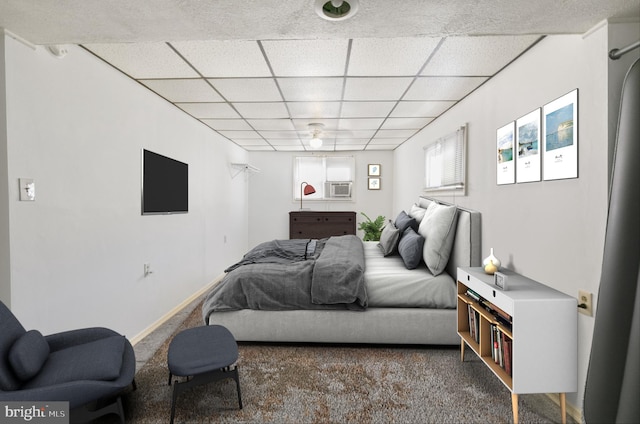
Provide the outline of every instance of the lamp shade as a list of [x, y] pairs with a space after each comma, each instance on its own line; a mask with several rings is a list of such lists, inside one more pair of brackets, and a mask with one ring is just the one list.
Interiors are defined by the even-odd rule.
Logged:
[[302, 182], [301, 184], [300, 195], [300, 210], [303, 210], [302, 203], [303, 194], [305, 196], [313, 194], [316, 192], [315, 188], [311, 185], [306, 182]]

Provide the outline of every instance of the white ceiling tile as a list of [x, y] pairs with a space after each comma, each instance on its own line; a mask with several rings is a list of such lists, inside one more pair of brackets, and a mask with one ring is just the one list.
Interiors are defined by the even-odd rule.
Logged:
[[245, 78], [241, 79], [233, 78], [227, 79], [210, 79], [208, 80], [221, 94], [227, 100], [231, 102], [259, 101], [264, 102], [275, 102], [283, 100], [273, 79], [269, 78]]
[[289, 117], [287, 109], [284, 103], [268, 102], [270, 103], [257, 102], [253, 103], [245, 102], [240, 102], [236, 103], [232, 103], [241, 115], [248, 119], [256, 119], [269, 118], [273, 119], [282, 118], [287, 118]]
[[334, 118], [326, 119], [328, 118], [318, 119], [293, 119], [293, 125], [297, 131], [306, 133], [310, 133], [309, 124], [314, 123], [319, 123], [323, 125], [322, 129], [324, 132], [336, 130], [338, 129], [339, 121], [337, 118], [333, 119]]
[[271, 138], [267, 138], [267, 141], [271, 144], [275, 146], [298, 146], [302, 147], [302, 144], [300, 140], [296, 138], [297, 139], [287, 139]]
[[350, 118], [387, 117], [389, 113], [396, 103], [388, 100], [388, 102], [344, 102], [342, 106], [341, 117], [344, 118]]
[[262, 42], [266, 55], [275, 76], [343, 76], [345, 71], [348, 46], [348, 39], [331, 39], [329, 40], [275, 40]]
[[348, 76], [413, 76], [417, 74], [439, 42], [440, 38], [363, 38], [353, 40], [348, 70]]
[[293, 124], [290, 119], [286, 118], [280, 119], [252, 119], [248, 120], [249, 124], [256, 130], [279, 130], [294, 131], [295, 129]]
[[384, 118], [355, 118], [351, 119], [341, 119], [339, 122], [339, 129], [344, 130], [359, 130], [376, 129], [380, 127], [384, 120]]
[[369, 138], [373, 137], [377, 130], [345, 130], [343, 131], [339, 130], [335, 133], [335, 137], [338, 139], [352, 138], [356, 139], [361, 138]]
[[251, 128], [244, 119], [202, 119], [202, 122], [214, 129], [219, 130], [251, 130]]
[[223, 130], [218, 132], [224, 136], [235, 140], [240, 139], [262, 139], [262, 136], [258, 132], [249, 130], [250, 131], [244, 131], [240, 130], [240, 131]]
[[287, 102], [296, 101], [316, 102], [325, 101], [337, 101], [342, 99], [343, 78], [330, 77], [332, 78], [279, 78], [278, 83], [282, 91], [284, 98]]
[[453, 101], [401, 101], [396, 106], [390, 116], [395, 118], [410, 117], [436, 117], [456, 103]]
[[413, 129], [393, 129], [389, 130], [380, 130], [375, 134], [375, 139], [394, 138], [403, 138], [405, 139], [414, 135], [419, 130]]
[[237, 144], [243, 146], [269, 146], [269, 145], [266, 141], [262, 139], [252, 138], [234, 138], [233, 141]]
[[239, 118], [238, 114], [226, 103], [176, 103], [177, 106], [193, 116], [197, 118]]
[[390, 118], [386, 119], [384, 123], [381, 127], [381, 129], [420, 129], [430, 123], [434, 118], [419, 118]]
[[264, 138], [269, 139], [298, 139], [300, 134], [296, 131], [274, 131], [264, 130], [259, 132]]
[[273, 146], [277, 148], [277, 151], [295, 152], [296, 151], [304, 151], [306, 150], [303, 145], [299, 144], [297, 145], [275, 145]]
[[536, 35], [527, 35], [523, 36], [487, 36], [465, 37], [450, 37], [445, 40], [421, 74], [431, 76], [438, 75], [449, 76], [453, 75], [464, 76], [492, 76], [503, 67], [528, 48], [540, 38]]
[[366, 145], [353, 145], [349, 144], [341, 145], [336, 144], [335, 149], [337, 151], [363, 151], [365, 146]]
[[388, 100], [399, 100], [413, 80], [413, 78], [401, 77], [390, 77], [386, 78], [380, 77], [369, 78], [357, 77], [349, 77], [346, 81], [344, 99], [349, 101], [358, 100], [383, 101]]
[[380, 151], [393, 150], [403, 143], [389, 144], [375, 144], [371, 143], [367, 145], [366, 150], [369, 151]]
[[256, 41], [232, 40], [218, 41], [197, 41], [175, 42], [171, 43], [180, 53], [190, 63], [206, 78], [217, 77], [267, 77], [272, 75]]
[[223, 100], [213, 88], [202, 79], [156, 79], [152, 80], [138, 80], [143, 84], [164, 98], [172, 102], [222, 102]]
[[198, 74], [164, 42], [156, 43], [103, 44], [89, 44], [84, 46], [126, 74], [135, 79], [172, 78], [198, 78]]
[[332, 102], [325, 102], [319, 101], [317, 102], [288, 102], [287, 104], [292, 118], [308, 119], [334, 117], [338, 117], [341, 103], [336, 101]]
[[336, 139], [335, 141], [336, 145], [360, 145], [358, 146], [366, 145], [370, 140], [370, 138], [345, 138], [343, 139]]
[[475, 89], [488, 79], [487, 77], [418, 77], [405, 96], [403, 100], [459, 100]]

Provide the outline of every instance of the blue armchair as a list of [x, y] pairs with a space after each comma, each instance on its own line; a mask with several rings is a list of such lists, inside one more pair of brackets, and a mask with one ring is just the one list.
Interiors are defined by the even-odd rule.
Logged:
[[129, 341], [123, 336], [109, 329], [103, 328], [90, 328], [74, 330], [44, 336], [36, 330], [26, 331], [20, 323], [4, 303], [0, 302], [0, 393], [0, 401], [69, 401], [71, 422], [86, 422], [107, 414], [116, 413], [124, 424], [124, 414], [120, 394], [131, 385], [135, 390], [135, 354]]

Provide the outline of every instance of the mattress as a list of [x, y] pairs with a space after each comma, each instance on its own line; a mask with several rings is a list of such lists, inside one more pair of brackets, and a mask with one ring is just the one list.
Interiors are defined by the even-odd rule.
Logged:
[[402, 259], [399, 255], [383, 256], [377, 242], [364, 242], [364, 249], [366, 269], [364, 275], [369, 307], [411, 307], [434, 308], [456, 308], [456, 287], [454, 279], [446, 273], [433, 277], [423, 261], [416, 269], [410, 270], [406, 268]]

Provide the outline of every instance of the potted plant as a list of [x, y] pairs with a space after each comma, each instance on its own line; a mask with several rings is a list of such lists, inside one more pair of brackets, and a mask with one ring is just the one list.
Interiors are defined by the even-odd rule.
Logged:
[[358, 229], [364, 231], [363, 241], [379, 241], [381, 233], [385, 223], [385, 216], [379, 216], [374, 220], [372, 220], [363, 212], [360, 213], [366, 218], [366, 221], [362, 221], [359, 225]]

